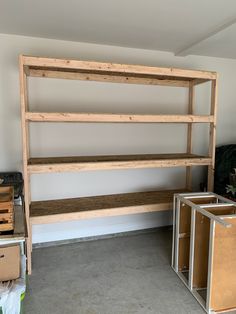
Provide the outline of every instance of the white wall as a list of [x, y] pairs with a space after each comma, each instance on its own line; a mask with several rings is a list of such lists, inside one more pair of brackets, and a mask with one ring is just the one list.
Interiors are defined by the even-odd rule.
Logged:
[[[18, 54], [22, 54], [68, 58], [160, 66], [171, 66], [218, 71], [220, 75], [217, 144], [235, 142], [235, 118], [236, 114], [235, 97], [235, 84], [236, 60], [202, 57], [175, 57], [171, 53], [89, 44], [0, 34], [0, 171], [20, 170], [22, 165], [18, 68]], [[184, 126], [144, 124], [135, 125], [115, 124], [38, 124], [31, 125], [31, 156], [84, 155], [174, 152], [184, 152], [186, 145], [185, 138], [186, 130]], [[128, 85], [29, 78], [31, 110], [52, 111], [77, 111], [156, 113], [183, 113], [187, 107], [187, 94], [186, 89], [152, 86]], [[117, 193], [147, 190], [184, 187], [184, 169], [142, 169], [137, 170], [72, 173], [32, 176], [32, 198], [35, 200]], [[41, 225], [33, 227], [33, 242], [35, 243], [141, 229], [171, 224], [170, 212], [148, 214], [96, 219], [50, 225]], [[194, 141], [196, 152], [204, 154], [207, 150], [207, 126], [196, 127]], [[197, 103], [199, 113], [207, 112], [209, 100], [209, 86], [198, 86]], [[202, 178], [202, 171], [195, 171], [195, 188]]]

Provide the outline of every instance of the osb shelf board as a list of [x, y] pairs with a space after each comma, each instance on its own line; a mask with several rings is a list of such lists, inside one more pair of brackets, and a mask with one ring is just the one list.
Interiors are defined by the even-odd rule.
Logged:
[[59, 221], [74, 219], [92, 218], [106, 216], [113, 216], [127, 214], [132, 214], [156, 211], [171, 210], [173, 207], [173, 197], [174, 193], [180, 193], [185, 191], [183, 190], [169, 190], [165, 191], [155, 191], [132, 193], [97, 196], [67, 199], [44, 201], [35, 201], [31, 203], [30, 210], [31, 223], [49, 223], [53, 221]]

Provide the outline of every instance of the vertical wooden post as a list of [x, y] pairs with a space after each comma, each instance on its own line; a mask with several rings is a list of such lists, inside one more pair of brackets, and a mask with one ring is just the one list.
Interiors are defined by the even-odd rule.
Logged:
[[217, 114], [216, 116], [217, 111], [217, 107], [218, 87], [218, 78], [214, 79], [216, 80], [212, 80], [211, 91], [211, 105], [210, 114], [214, 116], [214, 120], [211, 124], [210, 122], [209, 141], [209, 156], [212, 160], [211, 165], [208, 166], [208, 184], [207, 188], [209, 192], [214, 190], [214, 177], [215, 157], [216, 136], [216, 124]]
[[31, 274], [31, 256], [32, 246], [31, 241], [32, 233], [31, 235], [30, 217], [29, 213], [30, 199], [30, 176], [28, 172], [27, 167], [28, 159], [30, 154], [29, 149], [29, 132], [28, 123], [25, 118], [25, 114], [28, 109], [27, 85], [27, 78], [24, 69], [24, 65], [23, 58], [24, 57], [20, 56], [19, 61], [20, 85], [20, 91], [21, 113], [22, 139], [23, 157], [23, 163], [24, 185], [24, 191], [25, 211], [26, 221], [28, 234], [28, 238], [26, 239], [27, 257], [27, 269], [29, 274]]
[[[189, 92], [189, 99], [188, 110], [188, 114], [193, 114], [195, 97], [195, 87], [193, 83], [191, 82], [190, 81]], [[192, 153], [192, 141], [193, 125], [192, 123], [188, 123], [187, 138], [187, 153]], [[187, 190], [191, 190], [192, 188], [192, 168], [193, 167], [190, 166], [186, 167], [186, 188]]]

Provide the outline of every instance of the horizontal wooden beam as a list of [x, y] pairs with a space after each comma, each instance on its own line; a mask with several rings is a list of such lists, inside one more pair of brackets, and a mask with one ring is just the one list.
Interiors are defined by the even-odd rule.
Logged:
[[30, 217], [31, 224], [46, 224], [59, 222], [86, 219], [90, 219], [102, 217], [106, 217], [124, 215], [128, 215], [141, 213], [152, 212], [171, 210], [173, 206], [171, 203], [164, 203], [162, 204], [146, 205], [141, 207], [137, 206], [129, 207], [106, 209], [102, 209], [95, 211], [90, 211], [76, 212], [63, 214], [59, 214], [43, 216]]
[[96, 113], [62, 113], [56, 112], [52, 113], [38, 112], [28, 112], [25, 114], [26, 120], [34, 122], [100, 122], [131, 123], [210, 123], [214, 121], [214, 117], [205, 115], [160, 115], [122, 114]]
[[173, 195], [176, 193], [182, 193], [187, 190], [167, 190], [165, 191], [152, 191], [131, 193], [107, 195], [84, 197], [68, 199], [64, 199], [44, 201], [35, 201], [31, 203], [30, 210], [30, 219], [32, 224], [43, 224], [67, 221], [74, 220], [123, 215], [170, 210], [173, 210]]
[[98, 72], [115, 73], [123, 75], [130, 74], [160, 76], [190, 78], [196, 78], [209, 79], [211, 80], [216, 78], [216, 73], [207, 71], [195, 70], [172, 68], [165, 68], [135, 65], [108, 63], [89, 61], [63, 59], [47, 58], [27, 56], [21, 56], [23, 64], [30, 67], [44, 67], [58, 70], [59, 69], [72, 69], [80, 71]]
[[204, 165], [209, 165], [213, 162], [211, 158], [189, 154], [184, 154], [169, 154], [147, 155], [135, 155], [113, 156], [100, 156], [84, 157], [86, 156], [78, 157], [62, 157], [40, 158], [31, 158], [28, 162], [28, 173], [51, 173], [56, 172], [91, 171], [95, 170], [124, 169], [156, 168], [171, 167], [180, 167]]
[[189, 87], [189, 81], [183, 80], [173, 80], [162, 78], [163, 79], [153, 78], [147, 78], [127, 76], [110, 75], [104, 74], [85, 73], [75, 72], [57, 71], [37, 69], [30, 69], [27, 74], [32, 77], [41, 77], [59, 79], [81, 80], [88, 81], [106, 82], [115, 83], [135, 84], [152, 85], [168, 86], [179, 87]]

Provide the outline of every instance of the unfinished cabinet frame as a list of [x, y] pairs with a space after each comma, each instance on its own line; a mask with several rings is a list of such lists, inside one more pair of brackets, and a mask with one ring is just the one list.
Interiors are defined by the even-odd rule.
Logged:
[[[22, 129], [23, 157], [23, 165], [25, 188], [25, 209], [27, 225], [29, 232], [27, 243], [28, 273], [31, 273], [32, 232], [31, 227], [33, 223], [49, 223], [96, 217], [148, 212], [172, 209], [172, 202], [174, 193], [184, 192], [191, 189], [191, 166], [208, 166], [208, 190], [211, 191], [213, 187], [213, 181], [214, 163], [217, 92], [217, 72], [199, 71], [184, 69], [151, 67], [145, 66], [62, 59], [35, 57], [21, 55], [19, 63]], [[182, 123], [188, 125], [188, 129], [186, 143], [187, 147], [185, 153], [169, 154], [115, 156], [63, 157], [31, 158], [29, 144], [29, 123], [36, 122], [69, 122], [126, 123]], [[183, 115], [118, 114], [105, 113], [57, 112], [31, 112], [29, 108], [27, 77], [37, 77], [106, 82], [168, 86], [185, 88], [189, 89], [189, 106], [188, 113]], [[84, 198], [36, 202], [31, 202], [30, 191], [30, 178], [31, 174], [73, 171], [80, 171], [112, 169], [151, 168], [156, 167], [186, 167], [186, 188], [182, 190], [159, 191], [144, 193], [134, 193]], [[192, 153], [192, 123], [206, 123], [210, 125], [209, 144], [209, 152], [207, 156], [200, 156]], [[212, 85], [211, 94], [211, 109], [209, 115], [194, 115], [194, 102], [195, 86], [210, 81]]]
[[172, 258], [172, 267], [181, 279], [199, 302], [206, 312], [210, 314], [217, 313], [224, 313], [230, 311], [236, 310], [236, 210], [236, 203], [213, 193], [210, 192], [206, 193], [197, 193], [177, 194], [174, 196], [173, 235]]

